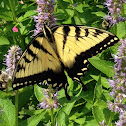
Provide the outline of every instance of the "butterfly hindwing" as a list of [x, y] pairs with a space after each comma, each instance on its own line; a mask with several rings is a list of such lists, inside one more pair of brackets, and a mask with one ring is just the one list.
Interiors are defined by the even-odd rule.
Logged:
[[96, 28], [84, 26], [75, 26], [61, 25], [63, 26], [58, 26], [53, 29], [54, 33], [53, 32], [55, 43], [56, 43], [57, 51], [62, 63], [63, 63], [68, 74], [73, 80], [80, 81], [80, 77], [87, 71], [87, 67], [89, 63], [88, 58], [89, 58], [101, 52], [102, 51], [118, 42], [119, 39], [113, 34], [104, 30], [103, 30]]
[[17, 65], [17, 67], [15, 70], [13, 78], [13, 89], [17, 89], [31, 84], [37, 84], [40, 82], [47, 82], [48, 84], [52, 84], [52, 87], [55, 88], [57, 87], [60, 88], [64, 86], [66, 84], [67, 80], [65, 75], [60, 61], [55, 52], [47, 40], [41, 32], [31, 43], [30, 43], [28, 47], [24, 52]]

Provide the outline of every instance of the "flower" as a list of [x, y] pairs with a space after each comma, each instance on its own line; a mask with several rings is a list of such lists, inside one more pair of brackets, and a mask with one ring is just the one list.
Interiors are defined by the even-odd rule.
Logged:
[[99, 122], [100, 126], [105, 126], [105, 121], [104, 120], [101, 122]]
[[120, 120], [115, 123], [118, 126], [124, 126], [124, 123], [126, 126], [126, 107], [125, 103], [126, 95], [126, 39], [122, 40], [120, 40], [121, 45], [119, 46], [117, 54], [114, 56], [115, 62], [114, 68], [115, 72], [114, 78], [113, 80], [109, 80], [110, 85], [112, 88], [112, 92], [110, 92], [110, 95], [114, 98], [114, 102], [108, 101], [108, 108], [113, 112], [118, 112], [120, 116], [119, 117]]
[[22, 53], [21, 48], [15, 45], [9, 48], [11, 49], [8, 50], [8, 54], [5, 54], [6, 60], [5, 58], [4, 62], [7, 67], [5, 71], [8, 75], [12, 77], [14, 70], [18, 61], [19, 60]]
[[49, 89], [43, 89], [42, 87], [43, 92], [45, 96], [45, 99], [42, 99], [42, 101], [38, 106], [41, 108], [45, 109], [49, 109], [54, 108], [52, 109], [57, 109], [59, 105], [58, 100], [56, 96], [57, 96], [57, 91], [55, 94], [53, 90]]
[[55, 1], [53, 0], [36, 0], [37, 4], [38, 4], [37, 8], [38, 16], [33, 16], [34, 20], [36, 23], [35, 27], [37, 28], [34, 30], [34, 32], [33, 36], [37, 35], [40, 31], [41, 33], [43, 29], [42, 30], [42, 25], [45, 24], [46, 24], [50, 27], [56, 24], [56, 16], [54, 15], [53, 14]]
[[119, 117], [120, 121], [119, 119], [116, 123], [115, 122], [116, 126], [125, 126], [126, 124], [126, 111], [122, 113], [121, 113]]
[[119, 22], [122, 22], [126, 20], [126, 18], [124, 17], [119, 16], [121, 15], [121, 11], [123, 8], [123, 4], [126, 3], [126, 0], [105, 0], [107, 1], [103, 4], [107, 6], [105, 7], [107, 7], [109, 11], [108, 15], [106, 15], [107, 20], [106, 18], [106, 20], [110, 21], [110, 24], [113, 25]]
[[13, 32], [18, 32], [18, 29], [15, 25], [12, 29]]
[[24, 3], [22, 0], [18, 2], [21, 4], [25, 4]]

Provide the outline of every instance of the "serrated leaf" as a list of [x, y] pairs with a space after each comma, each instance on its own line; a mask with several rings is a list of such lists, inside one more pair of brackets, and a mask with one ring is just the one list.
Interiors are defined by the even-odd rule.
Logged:
[[10, 43], [6, 36], [0, 36], [0, 45], [9, 45]]
[[2, 114], [0, 116], [0, 121], [1, 119], [0, 125], [3, 126], [15, 126], [15, 116], [16, 118], [15, 113], [15, 107], [9, 99], [0, 99], [0, 107], [2, 110]]
[[113, 77], [114, 73], [114, 71], [113, 67], [114, 63], [110, 61], [102, 60], [97, 57], [93, 57], [89, 59], [89, 62], [96, 68], [105, 74], [109, 77]]

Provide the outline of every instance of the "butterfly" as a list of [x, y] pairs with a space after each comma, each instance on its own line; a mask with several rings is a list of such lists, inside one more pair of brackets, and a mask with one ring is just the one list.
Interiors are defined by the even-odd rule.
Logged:
[[67, 98], [70, 99], [70, 97], [67, 92], [68, 82], [67, 83], [67, 78], [64, 72], [65, 71], [66, 71], [69, 77], [76, 81], [81, 83], [84, 88], [85, 88], [85, 86], [82, 82], [80, 78], [89, 69], [87, 68], [89, 63], [88, 58], [94, 56], [109, 47], [113, 45], [119, 41], [118, 37], [111, 33], [107, 31], [100, 29], [92, 27], [75, 25], [57, 25], [50, 28], [46, 25], [43, 25], [43, 32], [40, 33], [35, 37], [33, 39], [27, 47], [18, 62], [15, 70], [14, 73], [12, 81], [12, 86], [13, 90], [21, 88], [28, 85], [37, 84], [41, 82], [45, 82], [52, 85], [52, 88], [57, 89], [61, 89], [63, 86]]

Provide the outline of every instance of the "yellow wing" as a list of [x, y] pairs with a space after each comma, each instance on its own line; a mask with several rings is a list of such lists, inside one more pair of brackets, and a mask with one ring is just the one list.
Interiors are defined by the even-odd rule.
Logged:
[[81, 76], [83, 75], [86, 70], [87, 72], [88, 58], [89, 58], [104, 50], [109, 47], [115, 44], [119, 39], [113, 34], [104, 30], [103, 30], [96, 28], [84, 26], [75, 26], [63, 25], [61, 26], [57, 26], [52, 29], [56, 46], [57, 50], [57, 52], [60, 58], [62, 63], [64, 64], [65, 68], [68, 73], [69, 76], [74, 80], [81, 82], [80, 77]]
[[13, 89], [18, 89], [22, 87], [27, 86], [31, 84], [37, 84], [40, 82], [45, 82], [45, 80], [48, 84], [52, 84], [53, 89], [54, 88], [58, 87], [59, 88], [63, 87], [67, 83], [67, 79], [64, 73], [61, 63], [58, 58], [58, 57], [46, 38], [44, 37], [43, 33], [41, 33], [35, 38], [33, 40], [29, 45], [27, 49], [25, 50], [18, 63], [14, 73], [13, 79], [13, 83], [12, 85]]

